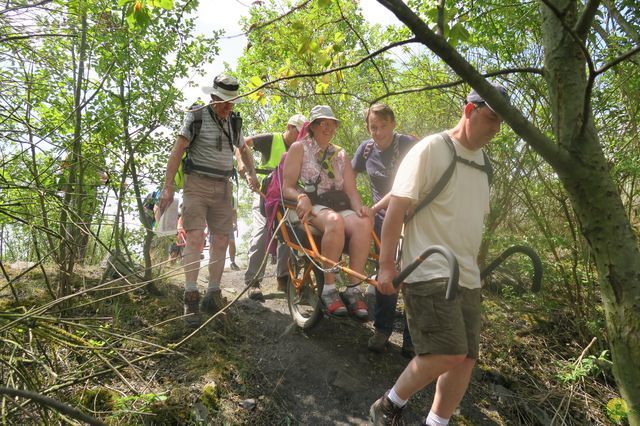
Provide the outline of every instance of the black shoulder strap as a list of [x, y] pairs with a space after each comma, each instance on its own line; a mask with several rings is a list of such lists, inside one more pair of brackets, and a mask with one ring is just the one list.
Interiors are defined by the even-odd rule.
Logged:
[[418, 211], [425, 207], [437, 197], [448, 183], [455, 169], [457, 156], [453, 143], [447, 132], [443, 132], [439, 134], [444, 140], [446, 142], [452, 153], [452, 159], [449, 165], [443, 174], [426, 197], [418, 203], [416, 207], [412, 213], [406, 216], [405, 223], [408, 223], [415, 215]]
[[408, 223], [415, 215], [418, 211], [425, 207], [437, 197], [451, 178], [455, 169], [457, 161], [466, 165], [477, 169], [486, 173], [489, 186], [492, 186], [493, 174], [493, 170], [490, 159], [486, 153], [482, 150], [484, 164], [480, 165], [474, 162], [461, 157], [457, 155], [454, 144], [447, 132], [442, 132], [441, 135], [451, 150], [453, 157], [450, 164], [436, 184], [434, 186], [431, 192], [421, 201], [418, 204], [412, 213], [405, 218], [405, 223]]
[[192, 148], [195, 141], [200, 132], [202, 125], [202, 105], [192, 105], [192, 111], [194, 115], [194, 119], [190, 125], [191, 138], [190, 143], [188, 149]]

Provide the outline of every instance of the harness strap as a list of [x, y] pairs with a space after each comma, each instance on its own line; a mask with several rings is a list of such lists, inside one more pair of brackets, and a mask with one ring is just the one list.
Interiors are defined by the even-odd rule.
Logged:
[[483, 151], [484, 164], [482, 165], [458, 156], [451, 138], [447, 132], [443, 132], [439, 134], [446, 142], [452, 153], [452, 158], [451, 162], [441, 177], [436, 183], [431, 191], [424, 199], [419, 202], [413, 212], [405, 217], [405, 224], [409, 222], [416, 214], [420, 210], [425, 207], [435, 199], [440, 194], [451, 178], [455, 169], [457, 162], [460, 162], [483, 172], [487, 175], [489, 185], [491, 186], [493, 177], [493, 171], [490, 160], [487, 154]]

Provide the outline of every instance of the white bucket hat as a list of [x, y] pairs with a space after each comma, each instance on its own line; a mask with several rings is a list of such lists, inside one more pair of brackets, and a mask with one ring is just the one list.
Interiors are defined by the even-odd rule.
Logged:
[[206, 94], [214, 95], [226, 102], [238, 103], [242, 100], [238, 96], [239, 83], [235, 78], [223, 74], [214, 77], [213, 86], [206, 86], [202, 87], [202, 91]]
[[312, 124], [315, 120], [323, 118], [324, 119], [330, 119], [340, 123], [340, 119], [337, 119], [330, 106], [326, 105], [316, 105], [311, 109], [310, 116], [310, 121]]

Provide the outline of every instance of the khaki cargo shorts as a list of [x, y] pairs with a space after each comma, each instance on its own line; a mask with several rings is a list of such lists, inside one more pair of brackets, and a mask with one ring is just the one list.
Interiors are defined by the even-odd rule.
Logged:
[[193, 173], [185, 176], [185, 180], [183, 196], [183, 206], [182, 210], [184, 227], [185, 231], [198, 230], [203, 230], [208, 226], [209, 234], [222, 234], [227, 235], [233, 232], [233, 220], [232, 187], [228, 179], [218, 178], [212, 178]]
[[462, 287], [458, 287], [456, 298], [452, 301], [446, 301], [445, 296], [447, 278], [406, 284], [404, 290], [405, 306], [410, 333], [417, 354], [465, 355], [469, 358], [477, 359], [479, 354], [479, 339], [481, 324], [481, 289], [469, 289]]

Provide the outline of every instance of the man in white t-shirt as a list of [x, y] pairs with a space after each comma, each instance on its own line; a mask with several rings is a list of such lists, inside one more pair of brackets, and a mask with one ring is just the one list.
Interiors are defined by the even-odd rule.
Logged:
[[[502, 120], [474, 89], [467, 97], [461, 119], [455, 127], [442, 134], [431, 135], [416, 144], [402, 160], [391, 191], [391, 199], [382, 228], [379, 276], [379, 290], [384, 294], [392, 294], [396, 291], [391, 282], [397, 274], [395, 259], [396, 250], [406, 214], [428, 195], [455, 158], [456, 164], [450, 179], [439, 194], [425, 207], [417, 211], [405, 225], [401, 264], [406, 266], [428, 247], [436, 244], [448, 247], [456, 257], [460, 268], [459, 287], [455, 300], [447, 301], [444, 294], [450, 268], [442, 256], [431, 256], [405, 280], [405, 298], [407, 318], [416, 354], [391, 389], [370, 407], [370, 424], [377, 425], [395, 424], [402, 416], [402, 411], [409, 398], [433, 381], [437, 379], [436, 393], [425, 424], [435, 426], [447, 425], [452, 414], [466, 391], [478, 355], [481, 318], [480, 272], [476, 261], [482, 238], [484, 217], [489, 213], [489, 169], [482, 149], [498, 133]], [[493, 86], [508, 100], [506, 92], [500, 85]], [[453, 143], [455, 154], [447, 140]]]

